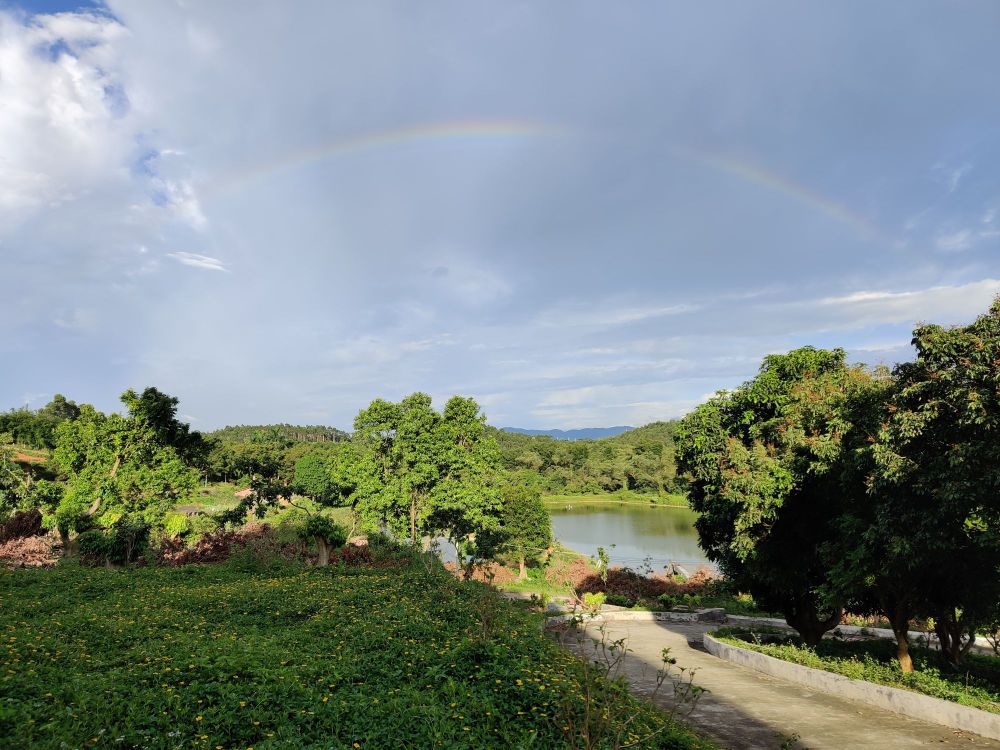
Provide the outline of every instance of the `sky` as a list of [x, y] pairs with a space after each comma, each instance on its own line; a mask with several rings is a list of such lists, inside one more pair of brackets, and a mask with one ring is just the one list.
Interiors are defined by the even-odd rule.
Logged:
[[541, 429], [634, 424], [681, 416], [713, 393], [753, 377], [764, 355], [808, 344], [847, 349], [852, 361], [889, 365], [913, 357], [909, 335], [916, 322], [962, 324], [985, 312], [1000, 289], [1000, 8], [994, 0], [787, 2], [343, 2], [258, 3], [186, 0], [16, 3], [0, 2], [0, 408], [43, 405], [56, 391], [107, 411], [124, 389], [152, 385], [180, 398], [180, 412], [197, 430], [242, 423], [326, 424], [346, 428], [368, 402], [425, 390], [439, 406], [452, 394], [474, 396], [493, 424]]

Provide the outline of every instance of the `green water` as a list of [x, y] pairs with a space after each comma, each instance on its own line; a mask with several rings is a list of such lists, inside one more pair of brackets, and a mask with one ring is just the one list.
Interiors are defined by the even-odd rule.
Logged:
[[558, 541], [576, 551], [593, 556], [600, 545], [608, 550], [612, 565], [623, 565], [636, 569], [642, 568], [644, 559], [650, 558], [654, 571], [661, 570], [671, 560], [691, 570], [708, 562], [698, 545], [697, 534], [693, 525], [698, 514], [683, 508], [648, 507], [634, 504], [621, 505], [573, 503], [571, 508], [549, 506], [554, 536]]

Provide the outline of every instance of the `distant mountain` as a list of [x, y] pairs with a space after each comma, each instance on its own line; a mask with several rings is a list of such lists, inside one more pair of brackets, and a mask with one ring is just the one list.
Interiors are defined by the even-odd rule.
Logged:
[[587, 440], [598, 439], [616, 436], [633, 429], [631, 426], [614, 426], [601, 428], [584, 428], [567, 430], [551, 429], [536, 430], [512, 427], [500, 427], [503, 431], [512, 433], [537, 436], [547, 436], [561, 440]]

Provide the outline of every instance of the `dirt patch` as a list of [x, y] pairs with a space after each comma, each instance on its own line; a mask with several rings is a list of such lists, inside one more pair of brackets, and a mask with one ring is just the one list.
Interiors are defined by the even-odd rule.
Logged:
[[59, 556], [55, 540], [49, 535], [16, 538], [0, 543], [0, 564], [9, 567], [49, 567], [55, 565], [58, 561]]

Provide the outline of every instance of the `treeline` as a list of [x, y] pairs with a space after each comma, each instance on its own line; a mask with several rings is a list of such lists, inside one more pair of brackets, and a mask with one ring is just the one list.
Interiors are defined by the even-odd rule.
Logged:
[[504, 465], [509, 471], [527, 472], [534, 476], [539, 487], [545, 494], [595, 494], [627, 491], [661, 494], [684, 491], [684, 480], [678, 477], [674, 455], [674, 441], [678, 422], [654, 422], [613, 437], [596, 440], [563, 441], [547, 436], [532, 436], [489, 428], [500, 448]]
[[884, 615], [895, 633], [902, 671], [913, 671], [907, 633], [914, 618], [922, 618], [935, 629], [944, 658], [956, 667], [974, 642], [977, 628], [1000, 623], [1000, 303], [997, 299], [990, 311], [969, 325], [952, 328], [923, 324], [912, 333], [917, 359], [889, 370], [847, 365], [843, 349], [823, 350], [808, 347], [765, 358], [758, 376], [733, 391], [721, 393], [684, 418], [677, 436], [679, 466], [690, 475], [689, 494], [702, 547], [733, 584], [750, 593], [766, 608], [781, 610], [810, 646], [819, 642], [824, 632], [839, 624], [842, 612]]
[[329, 426], [304, 426], [285, 424], [273, 424], [271, 425], [245, 425], [227, 426], [205, 434], [208, 439], [226, 443], [268, 442], [279, 441], [287, 441], [292, 443], [309, 442], [338, 442], [351, 439], [349, 433]]
[[72, 401], [67, 400], [63, 395], [57, 393], [50, 402], [38, 410], [31, 410], [27, 408], [14, 409], [0, 414], [0, 435], [7, 435], [11, 442], [40, 449], [50, 449], [55, 447], [55, 430], [58, 424], [67, 419], [73, 419], [79, 415], [79, 407]]

